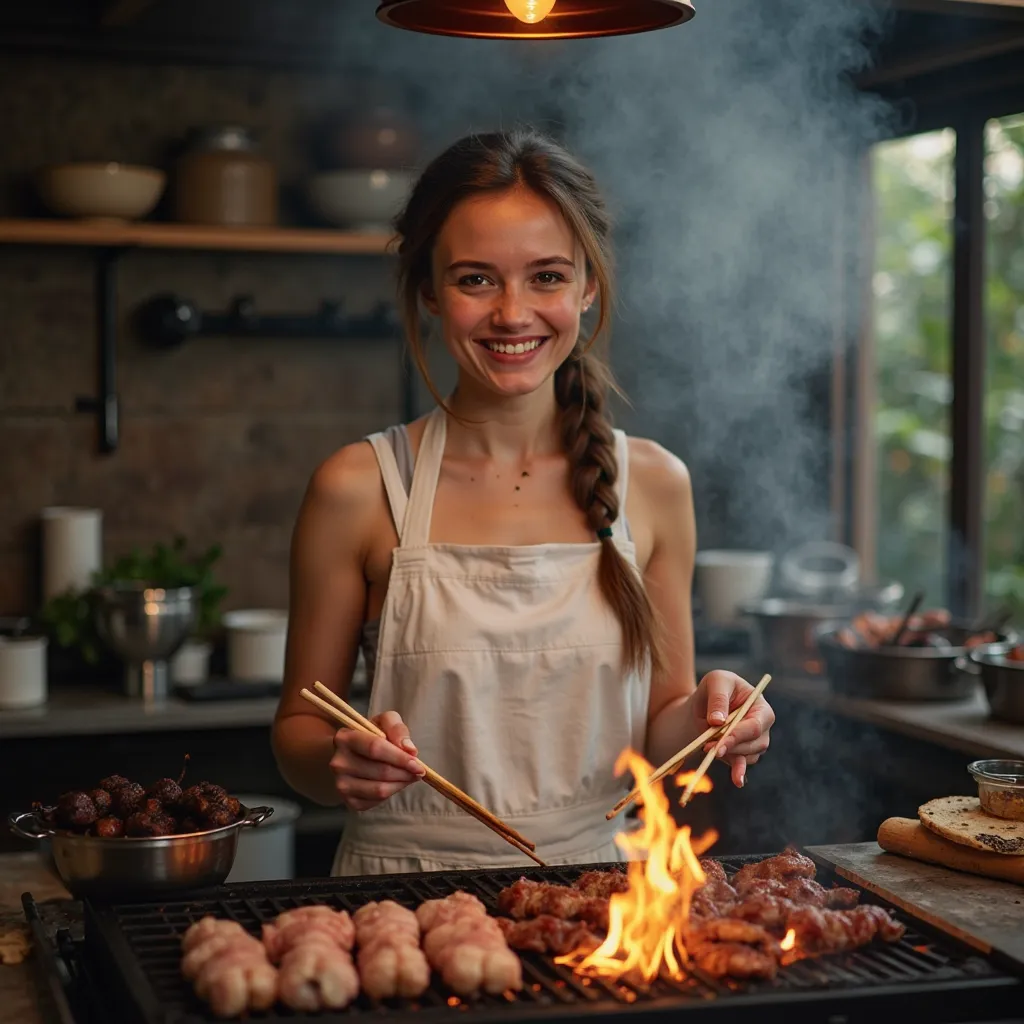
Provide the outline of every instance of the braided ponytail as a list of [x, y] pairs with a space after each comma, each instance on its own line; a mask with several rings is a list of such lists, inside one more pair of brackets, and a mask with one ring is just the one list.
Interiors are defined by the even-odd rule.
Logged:
[[602, 544], [599, 571], [599, 585], [622, 627], [624, 668], [638, 670], [646, 664], [659, 666], [654, 615], [638, 572], [624, 559], [607, 531], [622, 513], [615, 484], [618, 476], [613, 432], [606, 410], [607, 391], [614, 386], [608, 364], [590, 349], [606, 326], [612, 302], [612, 275], [609, 249], [610, 222], [602, 196], [592, 175], [562, 147], [529, 129], [463, 137], [425, 168], [396, 224], [399, 262], [398, 285], [401, 314], [412, 355], [436, 401], [444, 408], [445, 402], [431, 381], [425, 357], [421, 326], [421, 295], [431, 279], [431, 260], [436, 240], [453, 208], [462, 201], [483, 194], [497, 194], [522, 186], [555, 203], [585, 250], [588, 273], [596, 283], [600, 301], [598, 321], [590, 339], [578, 341], [571, 357], [555, 372], [554, 387], [562, 418], [563, 443], [570, 463], [572, 493]]
[[563, 442], [571, 465], [571, 488], [577, 504], [587, 515], [589, 524], [601, 540], [602, 547], [599, 565], [599, 582], [602, 592], [614, 611], [622, 629], [624, 667], [639, 671], [646, 663], [657, 669], [659, 663], [653, 611], [639, 574], [623, 556], [608, 531], [623, 512], [616, 487], [618, 470], [613, 429], [605, 409], [608, 391], [613, 385], [607, 364], [578, 344], [572, 355], [560, 366], [555, 375], [556, 399], [562, 411]]

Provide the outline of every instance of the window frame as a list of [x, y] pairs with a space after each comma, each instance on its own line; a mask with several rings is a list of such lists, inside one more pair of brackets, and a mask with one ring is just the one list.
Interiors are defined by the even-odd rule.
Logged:
[[[985, 303], [987, 226], [984, 210], [986, 127], [989, 121], [1024, 112], [1024, 70], [1008, 81], [951, 99], [949, 91], [917, 90], [906, 84], [899, 97], [913, 112], [896, 131], [875, 138], [873, 144], [947, 128], [955, 131], [953, 242], [951, 285], [951, 379], [949, 499], [947, 503], [946, 602], [955, 616], [971, 619], [981, 612], [984, 599], [986, 454], [984, 425], [987, 358]], [[833, 503], [840, 521], [840, 535], [859, 552], [864, 566], [876, 566], [877, 468], [872, 421], [875, 363], [871, 275], [874, 259], [873, 188], [870, 147], [860, 154], [860, 168], [847, 205], [860, 214], [853, 222], [865, 226], [856, 245], [862, 257], [853, 272], [859, 281], [848, 291], [858, 297], [849, 315], [847, 358], [837, 361], [837, 409], [833, 421], [845, 437], [833, 487]]]

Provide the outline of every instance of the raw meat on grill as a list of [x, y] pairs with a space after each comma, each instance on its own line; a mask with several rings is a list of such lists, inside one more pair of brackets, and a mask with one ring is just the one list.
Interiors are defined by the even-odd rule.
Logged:
[[585, 872], [574, 882], [573, 887], [588, 897], [597, 898], [609, 898], [612, 894], [628, 891], [629, 883], [627, 874], [620, 869], [615, 868], [608, 870], [594, 870]]
[[264, 944], [272, 958], [279, 961], [278, 995], [281, 1002], [293, 1009], [306, 1012], [316, 1012], [323, 1009], [343, 1009], [358, 995], [360, 987], [359, 977], [352, 959], [351, 951], [355, 935], [355, 927], [347, 911], [336, 911], [326, 905], [303, 907], [282, 913], [272, 924], [263, 926]]
[[547, 914], [563, 919], [574, 919], [584, 921], [595, 929], [606, 930], [608, 926], [609, 898], [591, 897], [573, 887], [533, 881], [523, 878], [498, 893], [497, 904], [500, 910], [516, 920]]
[[801, 878], [815, 879], [816, 867], [814, 861], [792, 849], [788, 848], [783, 853], [752, 864], [742, 866], [732, 880], [732, 884], [738, 890], [752, 879], [775, 879], [784, 881], [793, 878]]
[[430, 967], [420, 947], [420, 926], [414, 912], [392, 901], [366, 903], [352, 915], [358, 945], [357, 964], [362, 988], [370, 997], [378, 1000], [396, 997], [413, 998], [419, 996], [430, 986]]
[[187, 929], [182, 941], [183, 958], [181, 968], [183, 976], [192, 983], [197, 996], [209, 1005], [216, 1016], [224, 1018], [238, 1016], [249, 1010], [267, 1010], [275, 1001], [278, 989], [278, 972], [270, 962], [264, 946], [236, 922], [205, 917]]
[[790, 913], [786, 926], [795, 930], [797, 947], [803, 952], [818, 955], [847, 951], [867, 944], [877, 937], [887, 942], [897, 942], [905, 932], [905, 927], [893, 919], [884, 908], [871, 905], [863, 905], [851, 910], [826, 910], [815, 908], [801, 908]]
[[510, 947], [522, 951], [531, 951], [556, 956], [563, 956], [578, 950], [593, 951], [603, 942], [602, 936], [597, 935], [583, 922], [561, 919], [548, 914], [516, 922], [507, 918], [498, 919], [498, 923]]
[[737, 884], [737, 893], [741, 899], [761, 895], [775, 896], [786, 899], [799, 906], [811, 906], [834, 909], [849, 909], [859, 904], [859, 894], [857, 890], [840, 887], [827, 889], [811, 878], [795, 877], [784, 881], [773, 878], [760, 878], [748, 879]]
[[482, 991], [493, 994], [522, 988], [522, 966], [518, 956], [511, 950], [497, 921], [489, 916], [480, 900], [465, 893], [456, 893], [444, 899], [428, 901], [417, 909], [416, 915], [423, 933], [423, 950], [431, 966], [438, 972], [445, 983], [459, 995], [470, 996]]

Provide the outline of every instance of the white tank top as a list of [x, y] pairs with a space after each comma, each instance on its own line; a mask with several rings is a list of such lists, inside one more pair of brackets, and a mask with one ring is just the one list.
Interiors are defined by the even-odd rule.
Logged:
[[[439, 408], [428, 418], [407, 497], [392, 447], [383, 434], [372, 435], [399, 541], [382, 612], [369, 714], [396, 709], [406, 722], [424, 761], [537, 844], [537, 854], [550, 864], [622, 860], [613, 836], [625, 826], [621, 815], [610, 823], [603, 816], [626, 790], [625, 780], [614, 776], [614, 762], [624, 747], [644, 748], [650, 687], [649, 672], [623, 674], [621, 628], [598, 584], [599, 543], [480, 546], [429, 543], [431, 516], [446, 441], [446, 414]], [[416, 783], [369, 812], [351, 814], [335, 859], [333, 873], [347, 875], [526, 865], [531, 862], [425, 784]], [[615, 431], [620, 507], [624, 509], [628, 482], [628, 449], [625, 434]], [[620, 517], [613, 528], [614, 543], [635, 566], [635, 549]]]

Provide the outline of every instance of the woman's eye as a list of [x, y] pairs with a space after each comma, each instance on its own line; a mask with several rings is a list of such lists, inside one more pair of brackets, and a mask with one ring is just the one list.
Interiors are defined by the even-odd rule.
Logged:
[[549, 285], [559, 283], [565, 280], [563, 276], [557, 272], [545, 271], [537, 274], [537, 282], [543, 285]]
[[460, 286], [473, 287], [479, 287], [487, 283], [487, 279], [483, 275], [477, 274], [464, 275], [459, 280]]

